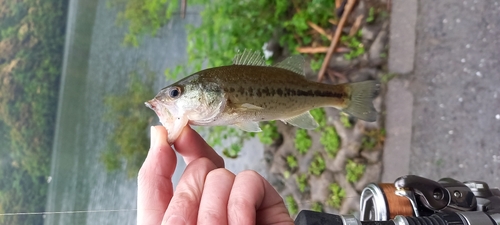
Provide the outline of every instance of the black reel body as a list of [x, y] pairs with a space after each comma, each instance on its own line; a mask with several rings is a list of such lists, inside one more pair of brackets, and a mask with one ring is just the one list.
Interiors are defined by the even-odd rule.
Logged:
[[360, 219], [350, 215], [335, 215], [304, 210], [300, 212], [295, 221], [295, 225], [318, 225], [322, 224], [337, 225], [410, 225], [500, 225], [500, 190], [496, 188], [490, 189], [487, 183], [479, 181], [460, 182], [450, 178], [446, 178], [436, 181], [413, 175], [408, 175], [399, 178], [393, 183], [370, 184], [362, 190], [360, 202]]

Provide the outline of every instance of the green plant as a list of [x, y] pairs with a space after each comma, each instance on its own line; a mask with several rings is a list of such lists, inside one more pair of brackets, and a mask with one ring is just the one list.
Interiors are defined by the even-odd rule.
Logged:
[[346, 166], [346, 177], [349, 182], [356, 182], [361, 178], [364, 173], [365, 169], [366, 166], [363, 164], [357, 163], [352, 160], [348, 160]]
[[340, 121], [344, 127], [349, 128], [353, 127], [348, 114], [342, 112], [341, 114], [340, 112]]
[[312, 139], [311, 141], [309, 134], [308, 136], [307, 130], [298, 128], [296, 131], [295, 144], [295, 146], [299, 152], [299, 153], [304, 154], [308, 151], [312, 144]]
[[229, 158], [237, 158], [241, 150], [241, 146], [243, 146], [239, 143], [233, 143], [229, 146], [231, 147], [224, 148], [222, 152], [224, 156], [228, 157]]
[[124, 38], [124, 44], [138, 47], [140, 40], [140, 38], [146, 34], [155, 35], [160, 28], [169, 22], [174, 12], [178, 9], [179, 1], [175, 0], [147, 0], [149, 1], [141, 0], [108, 0], [107, 5], [110, 7], [123, 8], [123, 11], [118, 13], [116, 21], [118, 25], [122, 26], [126, 24], [128, 27], [128, 32]]
[[314, 202], [311, 207], [311, 210], [314, 211], [319, 212], [323, 212], [323, 205], [319, 202]]
[[326, 127], [321, 135], [320, 142], [325, 148], [326, 151], [329, 157], [335, 157], [337, 153], [340, 146], [340, 139], [338, 136], [334, 127]]
[[324, 60], [325, 56], [324, 54], [320, 54], [322, 55], [317, 55], [317, 56], [312, 58], [310, 64], [311, 69], [316, 72], [318, 72], [320, 70]]
[[306, 189], [308, 185], [307, 174], [301, 174], [296, 177], [296, 183], [298, 187], [300, 192], [303, 193]]
[[366, 17], [366, 22], [369, 23], [371, 23], [375, 21], [375, 9], [374, 7], [370, 7], [367, 18]]
[[[0, 215], [9, 211], [44, 212], [47, 201], [48, 184], [46, 179], [50, 174], [51, 157], [58, 105], [59, 85], [63, 58], [67, 1], [46, 0], [42, 1], [30, 0], [21, 1], [1, 1], [0, 6], [0, 37], [1, 43], [0, 76], [2, 81], [0, 87], [0, 151]], [[44, 224], [44, 219], [40, 216], [0, 216], [0, 224]]]
[[385, 129], [379, 129], [381, 130], [375, 129], [373, 130], [372, 130], [365, 132], [365, 136], [363, 136], [361, 145], [363, 149], [370, 150], [374, 149], [377, 146], [381, 146], [383, 143], [385, 139]]
[[292, 155], [288, 155], [286, 158], [287, 163], [288, 167], [292, 170], [296, 169], [298, 167], [298, 163], [296, 157]]
[[327, 119], [325, 111], [323, 108], [317, 108], [310, 111], [310, 112], [313, 117], [317, 122], [319, 126], [318, 129], [318, 130], [326, 126], [327, 122]]
[[279, 138], [279, 135], [278, 130], [276, 125], [276, 121], [270, 121], [266, 123], [265, 123], [262, 125], [261, 126], [262, 132], [257, 133], [257, 137], [258, 136], [261, 143], [268, 145], [272, 144], [275, 140]]
[[341, 42], [352, 50], [345, 54], [344, 53], [344, 58], [348, 60], [350, 60], [364, 54], [365, 52], [364, 44], [362, 42], [362, 34], [361, 30], [351, 37], [345, 35], [341, 37]]
[[394, 78], [397, 77], [397, 74], [393, 73], [386, 73], [382, 75], [380, 79], [381, 82], [386, 84], [387, 83]]
[[288, 179], [291, 175], [290, 171], [284, 171], [283, 173], [283, 177], [286, 179]]
[[214, 147], [219, 147], [223, 149], [222, 151], [223, 155], [229, 158], [237, 158], [245, 141], [255, 136], [255, 133], [251, 132], [246, 132], [234, 127], [228, 126], [215, 126], [207, 128], [209, 133], [208, 132], [207, 142], [210, 146]]
[[291, 195], [289, 195], [285, 197], [285, 203], [288, 209], [290, 214], [293, 215], [297, 214], [298, 212], [298, 206], [293, 196]]
[[346, 195], [345, 190], [341, 188], [338, 184], [334, 183], [333, 183], [329, 185], [330, 193], [331, 193], [327, 201], [327, 204], [335, 208], [340, 208], [342, 202]]
[[309, 167], [309, 173], [310, 173], [317, 176], [321, 175], [326, 168], [326, 166], [325, 161], [321, 154], [317, 153], [314, 157], [312, 163], [311, 161], [311, 165]]
[[[143, 105], [144, 99], [148, 99], [154, 96], [153, 85], [154, 77], [154, 73], [145, 68], [145, 71], [131, 73], [127, 90], [123, 93], [115, 95], [105, 96], [104, 101], [105, 105], [108, 109], [104, 117], [105, 120], [114, 125], [113, 130], [108, 137], [108, 141], [105, 152], [104, 150], [100, 158], [109, 172], [120, 168], [124, 163], [129, 177], [135, 177], [147, 154], [147, 148], [144, 147], [149, 145], [149, 139], [147, 135], [149, 124], [154, 115], [151, 111], [145, 107], [136, 107], [139, 105]], [[137, 73], [143, 73], [148, 74], [146, 81], [142, 81]]]

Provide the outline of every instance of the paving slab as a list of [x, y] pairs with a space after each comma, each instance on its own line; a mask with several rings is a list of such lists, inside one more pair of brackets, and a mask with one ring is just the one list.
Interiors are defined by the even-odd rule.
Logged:
[[[413, 49], [410, 43], [402, 43], [401, 38], [411, 27], [411, 23], [401, 21], [407, 17], [412, 18], [414, 0], [393, 1], [390, 46], [389, 69], [394, 72], [407, 73], [403, 81], [390, 82], [387, 100], [387, 113], [397, 113], [394, 117], [387, 116], [387, 143], [384, 152], [384, 166], [383, 181], [390, 181], [396, 173], [394, 168], [400, 168], [400, 173], [404, 173], [407, 167], [408, 173], [435, 179], [450, 177], [463, 181], [470, 180], [480, 180], [488, 182], [492, 187], [500, 187], [500, 21], [500, 2], [493, 0], [480, 1], [476, 0], [461, 1], [451, 0], [419, 0], [414, 29], [415, 38], [408, 36], [408, 42], [413, 42]], [[408, 105], [402, 105], [406, 90], [412, 97], [411, 115], [408, 115]], [[410, 118], [411, 124], [402, 122], [401, 117]], [[394, 134], [404, 129], [403, 136]], [[404, 50], [411, 56], [404, 57]], [[401, 84], [407, 84], [406, 88], [401, 88]], [[408, 145], [408, 135], [412, 136]], [[412, 58], [414, 62], [410, 65]]]

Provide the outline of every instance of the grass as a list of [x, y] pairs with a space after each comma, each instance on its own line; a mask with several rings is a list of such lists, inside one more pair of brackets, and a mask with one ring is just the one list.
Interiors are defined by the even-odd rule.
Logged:
[[357, 163], [352, 160], [348, 159], [347, 162], [345, 169], [346, 171], [346, 177], [348, 181], [354, 183], [358, 181], [363, 175], [365, 171], [366, 166], [363, 164]]
[[330, 206], [334, 208], [339, 209], [342, 203], [342, 202], [346, 195], [345, 190], [341, 188], [338, 184], [334, 183], [333, 183], [329, 185], [330, 194], [326, 203]]
[[310, 137], [305, 129], [298, 129], [296, 130], [295, 143], [295, 147], [299, 152], [300, 154], [304, 154], [308, 152], [312, 144], [312, 141]]
[[334, 158], [336, 155], [339, 149], [340, 145], [340, 139], [338, 136], [334, 127], [326, 127], [322, 133], [321, 134], [320, 143], [324, 146], [326, 153], [327, 151], [328, 156]]
[[296, 215], [298, 212], [298, 206], [293, 196], [291, 195], [289, 195], [285, 197], [285, 203], [287, 207], [290, 214], [292, 215]]
[[324, 159], [321, 155], [322, 154], [316, 153], [311, 164], [309, 167], [309, 173], [317, 176], [321, 175], [326, 168], [325, 160]]

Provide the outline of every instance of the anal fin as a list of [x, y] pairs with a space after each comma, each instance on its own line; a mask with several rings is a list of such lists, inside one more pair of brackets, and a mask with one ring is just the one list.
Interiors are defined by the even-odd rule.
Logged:
[[258, 122], [248, 121], [244, 122], [241, 122], [237, 124], [234, 125], [242, 130], [249, 132], [260, 132], [262, 131], [260, 127], [259, 126]]
[[288, 123], [294, 126], [306, 129], [314, 129], [318, 127], [319, 126], [318, 124], [309, 112], [305, 112], [305, 113], [289, 118], [285, 119], [282, 119], [283, 122]]

